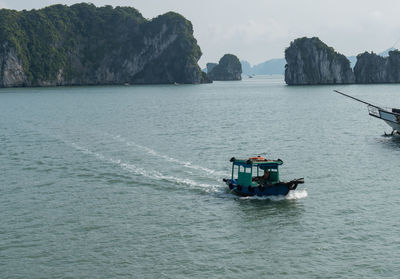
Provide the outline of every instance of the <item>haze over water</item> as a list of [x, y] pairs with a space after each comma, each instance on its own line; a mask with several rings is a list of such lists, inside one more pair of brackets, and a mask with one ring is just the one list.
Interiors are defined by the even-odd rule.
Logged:
[[[238, 82], [216, 82], [204, 85], [182, 85], [0, 89], [0, 278], [275, 278], [398, 278], [400, 202], [399, 175], [400, 139], [381, 136], [391, 130], [386, 124], [369, 116], [366, 106], [331, 92], [336, 89], [377, 105], [400, 107], [399, 85], [368, 85], [293, 87], [286, 86], [281, 77], [259, 77]], [[254, 155], [283, 160], [281, 179], [305, 178], [305, 183], [285, 198], [240, 198], [229, 193], [221, 178], [230, 176], [232, 156], [245, 157]]]

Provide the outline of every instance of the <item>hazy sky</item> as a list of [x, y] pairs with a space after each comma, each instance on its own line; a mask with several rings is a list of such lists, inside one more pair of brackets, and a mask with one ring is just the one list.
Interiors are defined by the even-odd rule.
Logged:
[[[346, 1], [342, 0], [246, 0], [112, 0], [91, 0], [90, 2], [98, 6], [102, 6], [107, 4], [115, 6], [131, 6], [136, 8], [148, 19], [169, 11], [179, 12], [192, 22], [194, 29], [194, 34], [203, 52], [203, 56], [199, 62], [202, 67], [208, 62], [217, 62], [226, 53], [233, 53], [243, 60], [249, 61], [252, 65], [260, 63], [272, 58], [279, 58], [284, 57], [284, 49], [296, 38], [306, 36], [310, 37], [316, 36], [339, 52], [348, 56], [358, 54], [365, 51], [381, 52], [393, 46], [400, 47], [400, 0], [383, 0], [379, 1], [365, 0]], [[25, 9], [40, 8], [53, 4], [69, 4], [84, 2], [69, 0], [60, 1], [42, 0], [0, 0], [0, 7], [20, 10]]]

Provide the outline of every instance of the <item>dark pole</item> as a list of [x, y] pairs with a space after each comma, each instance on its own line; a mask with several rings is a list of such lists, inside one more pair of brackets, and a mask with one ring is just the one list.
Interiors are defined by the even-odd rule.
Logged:
[[374, 107], [379, 108], [379, 107], [369, 103], [356, 98], [341, 92], [336, 90], [333, 90], [333, 91], [349, 98], [353, 99], [357, 101], [368, 105]]

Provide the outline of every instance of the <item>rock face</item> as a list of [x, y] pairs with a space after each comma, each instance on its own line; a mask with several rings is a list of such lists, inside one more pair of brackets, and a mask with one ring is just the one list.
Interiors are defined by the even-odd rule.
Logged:
[[389, 57], [383, 57], [373, 53], [366, 52], [357, 56], [357, 62], [354, 68], [356, 83], [361, 83], [365, 84], [372, 83], [400, 83], [400, 51], [394, 50], [389, 52]]
[[0, 10], [0, 87], [30, 86], [81, 85], [114, 84], [195, 83], [207, 82], [207, 75], [201, 71], [197, 63], [201, 55], [201, 51], [194, 37], [191, 23], [180, 15], [171, 12], [147, 21], [135, 8], [121, 7], [113, 8], [109, 6], [98, 8], [91, 4], [82, 3], [70, 6], [56, 5], [39, 10], [26, 11]]
[[207, 63], [206, 65], [207, 69], [207, 73], [210, 73], [214, 67], [218, 65], [218, 63]]
[[[225, 54], [220, 60], [218, 64], [216, 65], [212, 65], [211, 69], [212, 70], [208, 71], [208, 75], [211, 80], [226, 81], [237, 80], [241, 80], [241, 76], [242, 70], [241, 64], [239, 60], [235, 55], [229, 54]], [[214, 63], [207, 63], [207, 67], [208, 69], [209, 65]]]
[[343, 84], [354, 83], [355, 79], [354, 75], [351, 69], [349, 60], [343, 55], [335, 52], [333, 48], [329, 47], [317, 38], [304, 38], [295, 39], [285, 51], [285, 58], [287, 63], [285, 67], [285, 80], [288, 85], [303, 85], [326, 84]]
[[22, 62], [19, 58], [14, 48], [10, 48], [7, 41], [0, 46], [0, 87], [23, 86], [27, 83], [27, 78], [25, 74], [23, 69]]

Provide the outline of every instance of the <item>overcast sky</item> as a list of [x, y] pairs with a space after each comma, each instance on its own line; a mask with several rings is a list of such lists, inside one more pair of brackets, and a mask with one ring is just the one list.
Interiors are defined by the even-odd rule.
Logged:
[[[249, 61], [252, 65], [260, 63], [272, 58], [284, 58], [284, 49], [296, 38], [306, 36], [310, 37], [316, 36], [339, 52], [348, 56], [358, 54], [365, 51], [381, 52], [391, 47], [400, 47], [400, 0], [383, 0], [379, 1], [365, 0], [346, 1], [342, 0], [246, 0], [107, 0], [91, 0], [90, 2], [98, 6], [102, 6], [107, 4], [115, 6], [132, 6], [139, 10], [145, 18], [152, 18], [160, 14], [170, 11], [178, 12], [191, 21], [194, 27], [194, 34], [202, 50], [203, 55], [199, 62], [203, 68], [207, 62], [217, 62], [226, 53], [233, 53], [243, 60]], [[26, 9], [40, 8], [53, 4], [69, 4], [84, 2], [69, 0], [60, 1], [44, 0], [0, 0], [0, 7], [19, 10]]]

